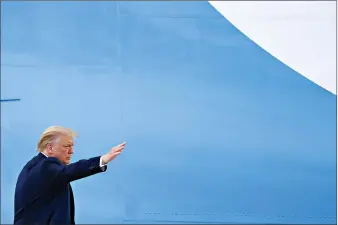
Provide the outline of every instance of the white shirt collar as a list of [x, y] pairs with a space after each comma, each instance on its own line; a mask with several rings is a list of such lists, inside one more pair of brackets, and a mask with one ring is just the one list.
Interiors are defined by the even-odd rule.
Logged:
[[48, 157], [45, 153], [41, 152], [42, 154], [48, 158]]

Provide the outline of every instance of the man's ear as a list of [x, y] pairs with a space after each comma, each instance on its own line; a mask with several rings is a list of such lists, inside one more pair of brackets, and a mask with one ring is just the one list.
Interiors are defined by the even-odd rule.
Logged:
[[47, 144], [46, 148], [48, 153], [52, 153], [53, 149], [52, 144]]

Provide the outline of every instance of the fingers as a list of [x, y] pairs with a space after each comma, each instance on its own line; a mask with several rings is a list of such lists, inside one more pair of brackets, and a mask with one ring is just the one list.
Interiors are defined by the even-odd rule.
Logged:
[[124, 148], [125, 146], [125, 142], [122, 143], [114, 147], [115, 148], [122, 148], [120, 147]]
[[121, 143], [121, 144], [114, 147], [115, 148], [122, 148], [120, 147], [124, 148], [126, 143], [125, 142]]
[[119, 149], [114, 149], [113, 152], [116, 153], [121, 153], [123, 149], [124, 148], [117, 148]]
[[115, 153], [121, 153], [124, 148], [126, 143], [124, 142], [119, 145], [112, 148], [112, 152]]
[[116, 152], [112, 155], [115, 157], [118, 156], [121, 152]]

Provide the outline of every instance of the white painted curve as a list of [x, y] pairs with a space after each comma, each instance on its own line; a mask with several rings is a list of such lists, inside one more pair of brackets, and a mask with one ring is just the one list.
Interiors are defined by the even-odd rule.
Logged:
[[290, 1], [280, 2], [265, 2], [219, 1], [209, 1], [209, 3], [237, 28], [253, 41], [282, 62], [308, 79], [336, 95], [336, 2], [331, 1], [325, 2]]

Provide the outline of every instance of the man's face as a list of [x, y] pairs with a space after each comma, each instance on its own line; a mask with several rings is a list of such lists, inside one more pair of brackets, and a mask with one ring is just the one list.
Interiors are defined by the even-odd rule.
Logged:
[[58, 158], [63, 164], [67, 165], [70, 163], [73, 152], [74, 153], [73, 149], [74, 143], [72, 136], [62, 135], [57, 143], [52, 146], [52, 156]]

